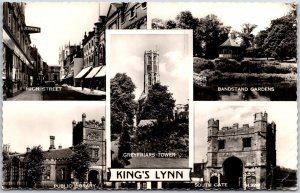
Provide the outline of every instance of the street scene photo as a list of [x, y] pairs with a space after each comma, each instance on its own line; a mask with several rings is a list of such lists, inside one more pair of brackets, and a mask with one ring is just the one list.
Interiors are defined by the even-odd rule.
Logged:
[[[192, 29], [194, 33], [193, 40], [193, 45], [194, 65], [193, 69], [194, 89], [194, 101], [241, 101], [245, 100], [272, 101], [295, 101], [297, 97], [296, 93], [297, 87], [297, 3], [244, 3], [240, 2], [234, 3], [226, 2], [228, 3], [177, 3], [176, 5], [169, 3], [151, 3], [148, 16], [152, 29]], [[172, 10], [167, 8], [172, 6]]]
[[263, 104], [251, 102], [247, 104], [240, 102], [194, 102], [194, 118], [195, 130], [194, 139], [195, 143], [194, 152], [194, 170], [192, 178], [196, 188], [201, 189], [219, 189], [224, 190], [228, 189], [241, 190], [297, 190], [297, 102], [266, 102]]
[[109, 57], [110, 89], [110, 109], [108, 112], [110, 116], [111, 149], [112, 153], [111, 158], [111, 168], [189, 168], [189, 125], [189, 102], [191, 82], [189, 78], [192, 73], [192, 30], [175, 30], [170, 32], [154, 30], [140, 31], [109, 31], [108, 40]]
[[[22, 101], [10, 102], [4, 101], [3, 106], [4, 113], [3, 116], [3, 165], [2, 172], [3, 176], [2, 189], [49, 189], [54, 190], [79, 189], [83, 190], [88, 189], [98, 189], [108, 187], [106, 160], [105, 113], [105, 102], [52, 102]], [[17, 110], [22, 108], [22, 112]]]
[[35, 100], [105, 100], [106, 96], [106, 63], [105, 65], [106, 42], [105, 33], [106, 29], [146, 29], [147, 25], [147, 3], [101, 3], [93, 2], [89, 3], [69, 2], [4, 2], [3, 7], [3, 99], [6, 100], [15, 100], [20, 101]]

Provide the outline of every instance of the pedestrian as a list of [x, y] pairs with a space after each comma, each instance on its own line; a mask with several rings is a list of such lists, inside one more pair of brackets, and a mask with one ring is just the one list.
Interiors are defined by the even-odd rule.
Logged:
[[84, 86], [83, 81], [82, 79], [80, 83], [81, 84], [82, 92], [84, 90]]

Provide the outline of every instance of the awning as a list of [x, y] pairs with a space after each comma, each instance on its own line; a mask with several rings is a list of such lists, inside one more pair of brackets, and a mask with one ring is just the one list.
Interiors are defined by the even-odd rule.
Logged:
[[101, 68], [100, 66], [98, 67], [93, 68], [90, 72], [85, 78], [92, 78], [98, 73]]
[[74, 74], [70, 73], [66, 75], [64, 79], [70, 78], [74, 76], [72, 75]]
[[97, 73], [95, 77], [102, 77], [106, 76], [106, 66], [103, 66], [99, 72]]
[[87, 74], [90, 70], [92, 67], [90, 66], [88, 67], [87, 67], [83, 69], [77, 74], [75, 78], [81, 78]]

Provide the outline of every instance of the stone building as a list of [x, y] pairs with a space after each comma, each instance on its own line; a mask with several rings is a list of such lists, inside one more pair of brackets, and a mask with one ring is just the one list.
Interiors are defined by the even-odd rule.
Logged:
[[227, 188], [241, 189], [254, 188], [259, 189], [272, 188], [274, 178], [273, 173], [273, 169], [276, 165], [276, 124], [273, 122], [268, 124], [268, 113], [254, 113], [254, 125], [244, 124], [241, 127], [237, 122], [231, 127], [225, 127], [219, 128], [219, 120], [209, 119], [208, 122], [208, 139], [207, 162], [205, 174], [205, 181], [212, 184], [212, 186], [222, 183], [227, 183]]
[[144, 88], [139, 100], [140, 101], [144, 100], [147, 96], [148, 94], [149, 88], [156, 83], [159, 83], [159, 55], [157, 50], [148, 50], [144, 52]]
[[106, 28], [109, 29], [147, 29], [147, 2], [141, 3], [136, 3], [131, 2], [127, 3], [111, 3], [107, 14], [107, 19]]
[[[86, 120], [86, 115], [83, 113], [81, 121], [76, 122], [75, 119], [72, 123], [73, 127], [73, 136], [72, 147], [62, 148], [62, 146], [55, 148], [55, 136], [50, 136], [50, 145], [48, 150], [43, 152], [45, 160], [43, 161], [44, 169], [43, 174], [39, 182], [38, 182], [42, 188], [54, 188], [54, 184], [62, 184], [66, 186], [72, 183], [78, 181], [74, 176], [74, 172], [70, 167], [70, 158], [73, 152], [74, 145], [75, 146], [82, 143], [88, 145], [90, 151], [91, 163], [87, 176], [86, 182], [94, 184], [98, 187], [103, 187], [107, 181], [106, 166], [106, 150], [105, 127], [105, 118], [101, 117], [101, 122], [93, 120]], [[21, 187], [28, 188], [26, 164], [30, 152], [30, 148], [27, 148], [25, 153], [20, 154], [16, 153], [11, 153], [8, 146], [4, 144], [3, 149], [7, 156], [3, 162], [3, 182], [2, 184], [4, 188], [14, 188]]]
[[2, 75], [3, 85], [3, 92], [4, 96], [11, 97], [16, 95], [23, 91], [27, 86], [31, 86], [35, 84], [34, 80], [34, 74], [39, 64], [34, 63], [36, 60], [32, 59], [31, 54], [31, 45], [30, 33], [40, 33], [40, 28], [25, 25], [25, 3], [9, 2], [3, 2], [3, 48], [2, 52], [3, 56], [3, 71]]

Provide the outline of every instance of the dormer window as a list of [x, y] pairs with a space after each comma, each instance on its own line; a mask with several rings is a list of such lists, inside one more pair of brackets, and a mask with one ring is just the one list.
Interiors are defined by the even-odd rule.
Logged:
[[143, 2], [141, 5], [142, 9], [146, 9], [147, 5], [147, 2]]

